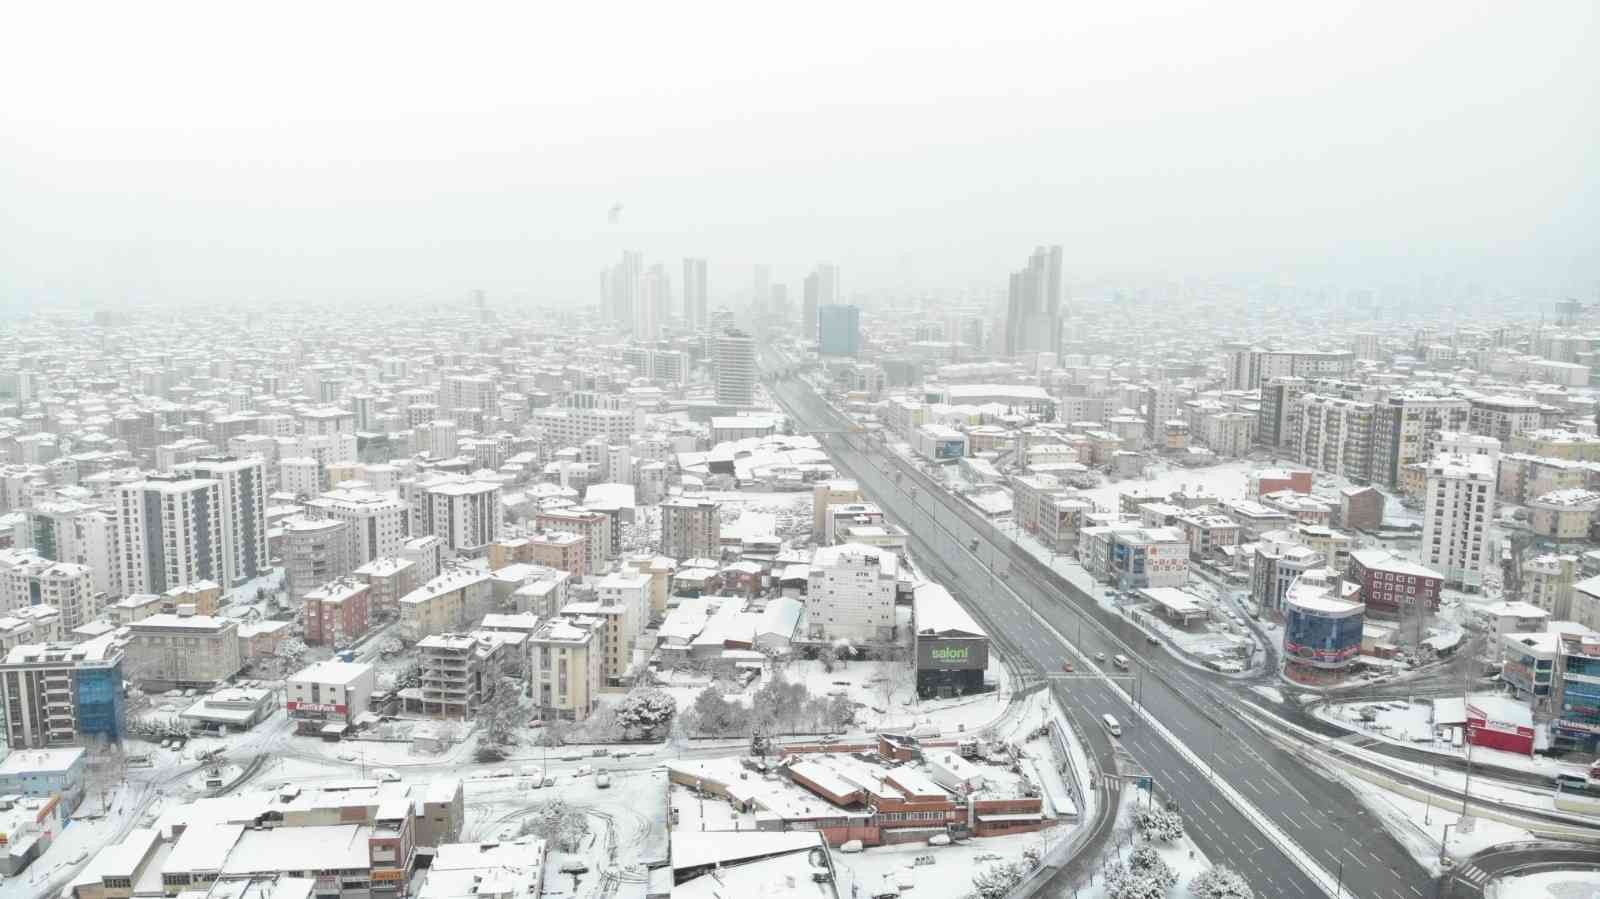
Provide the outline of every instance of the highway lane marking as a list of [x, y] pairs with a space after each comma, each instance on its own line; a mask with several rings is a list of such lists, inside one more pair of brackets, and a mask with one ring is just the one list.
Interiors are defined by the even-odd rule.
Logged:
[[1362, 864], [1357, 856], [1347, 847], [1343, 847], [1342, 851], [1358, 864]]
[[1413, 885], [1408, 884], [1408, 888], [1415, 894], [1420, 897], [1423, 896], [1422, 892]]
[[1261, 791], [1258, 787], [1256, 787], [1252, 781], [1246, 779], [1242, 781], [1246, 786], [1250, 788], [1259, 796], [1263, 796], [1267, 795]]
[[1374, 852], [1369, 849], [1369, 855], [1373, 858], [1375, 862], [1382, 866], [1384, 863], [1383, 859], [1381, 858]]

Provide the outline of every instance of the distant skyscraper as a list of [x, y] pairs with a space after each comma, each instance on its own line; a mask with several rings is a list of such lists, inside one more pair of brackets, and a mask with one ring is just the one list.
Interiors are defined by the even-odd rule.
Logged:
[[805, 277], [803, 284], [802, 325], [802, 339], [806, 341], [813, 341], [817, 339], [818, 333], [818, 316], [820, 289], [820, 282], [816, 272], [812, 272]]
[[716, 372], [715, 393], [717, 404], [735, 406], [751, 406], [754, 401], [754, 386], [756, 377], [755, 342], [747, 333], [731, 329], [717, 337], [715, 350]]
[[1061, 326], [1062, 247], [1057, 245], [1048, 248], [1039, 246], [1030, 257], [1027, 267], [1012, 274], [1009, 281], [1005, 348], [1008, 355], [1032, 352], [1059, 352]]
[[783, 321], [788, 321], [790, 317], [787, 286], [781, 283], [771, 285], [771, 300], [769, 310], [770, 316], [775, 319]]
[[684, 258], [683, 289], [684, 316], [687, 327], [692, 331], [704, 328], [707, 324], [707, 261], [703, 258]]
[[752, 311], [759, 315], [764, 314], [770, 299], [770, 271], [768, 265], [757, 265], [753, 268], [752, 291]]
[[664, 266], [657, 264], [640, 276], [633, 319], [633, 335], [636, 340], [652, 341], [660, 338], [663, 322], [670, 307], [670, 282]]
[[642, 252], [629, 250], [624, 252], [619, 263], [608, 268], [602, 274], [602, 318], [607, 321], [630, 326], [634, 323], [635, 310], [640, 286], [640, 278], [643, 273]]
[[859, 354], [860, 337], [859, 308], [853, 305], [826, 305], [819, 308], [818, 350], [821, 355], [855, 356]]

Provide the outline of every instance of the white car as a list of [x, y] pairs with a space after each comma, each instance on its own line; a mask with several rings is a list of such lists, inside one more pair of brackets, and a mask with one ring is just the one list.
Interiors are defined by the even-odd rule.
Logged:
[[373, 770], [373, 777], [381, 782], [397, 782], [401, 780], [400, 774], [392, 769], [386, 768], [379, 768]]

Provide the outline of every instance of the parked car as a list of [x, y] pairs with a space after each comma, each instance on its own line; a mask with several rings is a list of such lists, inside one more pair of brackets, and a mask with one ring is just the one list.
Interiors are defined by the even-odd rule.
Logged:
[[1064, 660], [1061, 665], [1063, 671], [1067, 673], [1073, 673], [1075, 669], [1073, 662], [1070, 660]]

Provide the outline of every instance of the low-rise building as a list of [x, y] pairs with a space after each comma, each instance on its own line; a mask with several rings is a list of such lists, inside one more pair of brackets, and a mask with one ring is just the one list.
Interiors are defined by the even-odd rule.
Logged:
[[334, 580], [308, 592], [303, 602], [304, 639], [307, 644], [340, 647], [348, 646], [366, 634], [369, 624], [369, 585], [353, 575]]
[[479, 569], [462, 567], [449, 569], [399, 599], [400, 617], [398, 629], [401, 638], [408, 641], [419, 641], [430, 635], [465, 631], [492, 608], [492, 587], [489, 573]]
[[1098, 580], [1129, 590], [1151, 587], [1180, 587], [1187, 583], [1190, 552], [1190, 544], [1181, 531], [1171, 527], [1147, 528], [1122, 525], [1088, 527], [1081, 532], [1079, 547], [1079, 561], [1088, 572]]
[[322, 661], [305, 667], [285, 681], [284, 693], [287, 713], [295, 722], [300, 733], [321, 733], [330, 725], [335, 725], [335, 732], [341, 732], [368, 711], [376, 683], [375, 670], [371, 664], [337, 661]]
[[420, 674], [419, 712], [447, 718], [465, 719], [472, 716], [493, 694], [500, 682], [503, 642], [491, 633], [481, 632], [475, 634], [443, 633], [425, 637], [417, 643]]
[[132, 623], [129, 627], [125, 666], [129, 680], [153, 690], [180, 688], [208, 689], [236, 675], [242, 666], [237, 621], [226, 618], [161, 614]]
[[1437, 611], [1444, 579], [1439, 572], [1383, 549], [1368, 549], [1351, 552], [1347, 576], [1361, 587], [1363, 600], [1369, 613], [1378, 618], [1411, 620], [1421, 611]]

